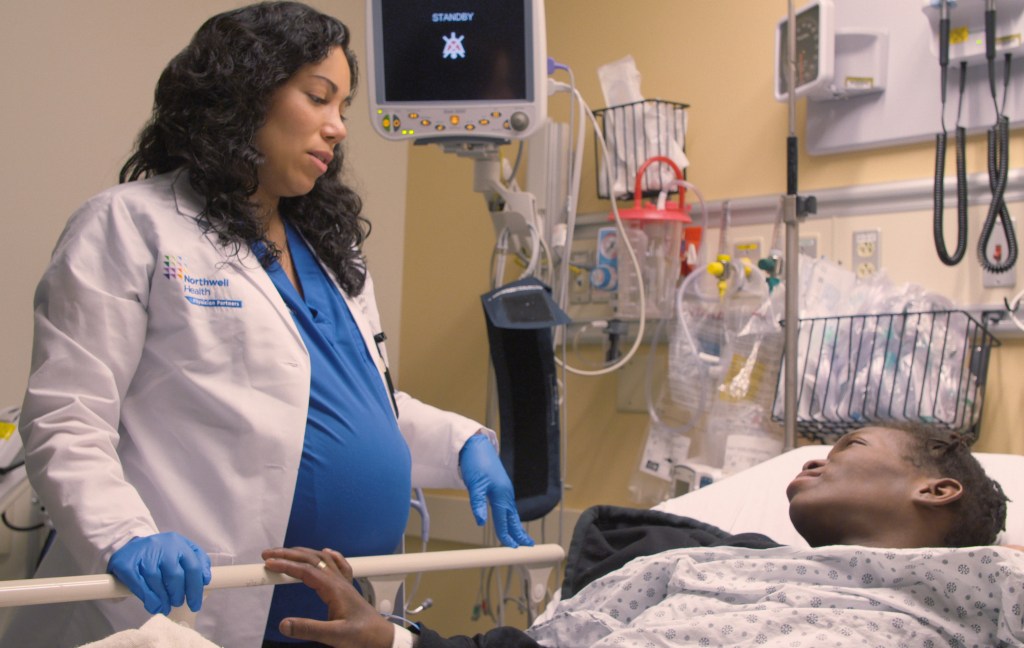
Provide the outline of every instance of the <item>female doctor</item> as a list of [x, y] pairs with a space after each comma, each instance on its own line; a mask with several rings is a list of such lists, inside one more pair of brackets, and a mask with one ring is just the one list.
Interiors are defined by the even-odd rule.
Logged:
[[497, 535], [505, 545], [532, 544], [516, 513], [512, 486], [495, 452], [493, 432], [462, 416], [441, 411], [391, 389], [373, 289], [360, 249], [369, 229], [358, 196], [341, 181], [345, 119], [358, 73], [345, 25], [296, 2], [244, 6], [209, 19], [159, 77], [152, 116], [121, 174], [121, 184], [92, 198], [71, 217], [36, 292], [32, 369], [20, 419], [30, 480], [55, 524], [57, 538], [36, 576], [112, 572], [140, 599], [22, 608], [3, 645], [75, 645], [143, 624], [150, 613], [164, 613], [183, 603], [198, 611], [197, 629], [220, 646], [273, 646], [290, 640], [277, 632], [281, 617], [324, 616], [327, 608], [308, 587], [222, 589], [202, 600], [212, 565], [258, 562], [265, 546], [335, 547], [351, 556], [391, 553], [400, 546], [410, 505], [410, 488], [466, 485], [477, 521], [482, 524], [490, 504]]

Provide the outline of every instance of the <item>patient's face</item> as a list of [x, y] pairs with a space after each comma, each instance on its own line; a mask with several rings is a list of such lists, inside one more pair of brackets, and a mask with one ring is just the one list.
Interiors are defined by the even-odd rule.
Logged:
[[911, 506], [915, 484], [921, 475], [903, 458], [907, 437], [904, 431], [879, 428], [865, 428], [844, 435], [829, 453], [826, 460], [810, 460], [786, 488], [790, 503], [790, 517], [797, 531], [813, 546], [832, 544], [872, 544], [865, 539], [876, 536], [879, 529], [889, 525], [899, 524]]

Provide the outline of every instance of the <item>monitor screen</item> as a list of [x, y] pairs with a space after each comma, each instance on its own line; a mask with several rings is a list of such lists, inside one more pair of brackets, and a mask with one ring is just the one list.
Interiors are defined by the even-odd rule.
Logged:
[[[383, 0], [383, 44], [385, 84], [383, 88], [385, 101], [409, 102], [422, 101], [509, 99], [527, 100], [532, 89], [527, 87], [526, 33], [523, 2], [490, 2], [492, 6], [470, 11], [437, 11], [423, 3], [410, 3], [406, 0]], [[467, 6], [457, 1], [436, 4]]]
[[546, 55], [542, 0], [372, 0], [368, 14], [369, 66], [371, 114], [378, 132], [394, 140], [460, 136], [523, 137], [541, 124], [546, 112]]

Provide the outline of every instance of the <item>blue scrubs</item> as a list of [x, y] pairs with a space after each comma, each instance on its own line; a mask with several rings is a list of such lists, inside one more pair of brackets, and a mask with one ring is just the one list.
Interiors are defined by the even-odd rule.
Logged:
[[[301, 461], [284, 546], [301, 546], [316, 549], [333, 548], [348, 556], [390, 554], [399, 548], [410, 510], [411, 464], [409, 449], [398, 427], [390, 396], [345, 301], [296, 230], [286, 223], [289, 248], [303, 293], [297, 291], [276, 261], [266, 270], [290, 310], [311, 357], [310, 402]], [[326, 619], [327, 609], [312, 589], [300, 585], [275, 586], [265, 637], [273, 641], [291, 641], [277, 631], [281, 619], [292, 616]], [[261, 255], [266, 249], [259, 243], [254, 249]]]

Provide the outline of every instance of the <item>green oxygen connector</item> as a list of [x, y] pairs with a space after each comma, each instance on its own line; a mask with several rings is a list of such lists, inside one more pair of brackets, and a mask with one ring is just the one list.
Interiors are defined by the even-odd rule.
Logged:
[[781, 283], [780, 275], [782, 274], [782, 258], [774, 254], [773, 255], [760, 259], [757, 264], [758, 268], [765, 272], [766, 276], [766, 280], [770, 292]]

